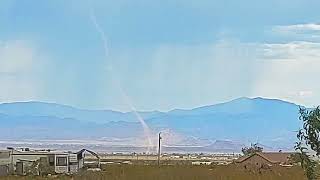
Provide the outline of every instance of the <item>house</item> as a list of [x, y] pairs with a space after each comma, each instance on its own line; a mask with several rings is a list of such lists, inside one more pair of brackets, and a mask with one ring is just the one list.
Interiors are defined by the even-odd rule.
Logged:
[[84, 153], [88, 152], [97, 157], [99, 167], [100, 165], [100, 160], [99, 156], [95, 153], [91, 151], [84, 149], [78, 152], [74, 153], [70, 152], [66, 152], [47, 150], [30, 150], [29, 148], [25, 148], [17, 149], [9, 148], [6, 150], [0, 151], [0, 175], [6, 175], [10, 173], [20, 175], [24, 175], [31, 172], [38, 174], [43, 173], [52, 173], [61, 174], [66, 173], [70, 174], [77, 173], [80, 169], [84, 167]]
[[259, 167], [268, 166], [280, 165], [283, 166], [288, 165], [292, 162], [290, 162], [290, 156], [294, 153], [275, 152], [257, 152], [250, 155], [244, 156], [243, 156], [236, 160], [235, 161], [236, 164], [243, 165], [244, 167], [253, 166]]

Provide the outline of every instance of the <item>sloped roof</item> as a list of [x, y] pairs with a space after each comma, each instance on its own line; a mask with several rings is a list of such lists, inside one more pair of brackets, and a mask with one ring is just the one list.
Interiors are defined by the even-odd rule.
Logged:
[[263, 152], [265, 153], [255, 152], [257, 153], [253, 153], [253, 154], [241, 157], [235, 161], [238, 163], [240, 163], [245, 161], [253, 156], [257, 155], [271, 163], [287, 163], [289, 159], [289, 158], [292, 153], [274, 152]]
[[100, 159], [99, 155], [96, 153], [90, 150], [86, 149], [83, 149], [81, 150], [75, 154], [80, 155], [81, 153], [81, 156], [84, 152], [88, 152], [97, 158]]
[[262, 153], [265, 157], [275, 162], [278, 162], [283, 163], [288, 162], [289, 158], [292, 153], [275, 152], [274, 152], [270, 152], [266, 153]]

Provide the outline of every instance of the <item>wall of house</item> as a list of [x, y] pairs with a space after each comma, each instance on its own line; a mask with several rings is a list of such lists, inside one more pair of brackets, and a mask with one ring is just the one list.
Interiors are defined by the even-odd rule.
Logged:
[[0, 151], [0, 165], [9, 165], [11, 161], [10, 160], [10, 152], [8, 151]]
[[79, 163], [78, 166], [79, 164], [78, 169], [80, 169], [84, 167], [84, 158], [80, 158], [82, 159], [79, 159]]
[[74, 174], [72, 173], [77, 173], [79, 169], [79, 163], [77, 158], [77, 154], [69, 154], [69, 173]]
[[[20, 153], [14, 153], [12, 157], [13, 166], [10, 167], [13, 167], [13, 172], [14, 172], [20, 175], [25, 175], [23, 174], [28, 173], [24, 171], [26, 171], [29, 167], [31, 167], [34, 161], [40, 160], [40, 158], [47, 158], [48, 156], [49, 155], [35, 154], [27, 154], [23, 153], [19, 154]], [[19, 162], [19, 167], [18, 165]]]
[[7, 176], [9, 172], [9, 167], [6, 165], [0, 165], [0, 176]]
[[17, 161], [18, 162], [22, 160], [23, 161], [34, 161], [38, 160], [42, 157], [46, 157], [45, 158], [49, 156], [47, 155], [30, 155], [20, 154], [22, 155], [18, 154], [14, 154], [12, 160], [13, 158], [13, 162], [15, 165]]

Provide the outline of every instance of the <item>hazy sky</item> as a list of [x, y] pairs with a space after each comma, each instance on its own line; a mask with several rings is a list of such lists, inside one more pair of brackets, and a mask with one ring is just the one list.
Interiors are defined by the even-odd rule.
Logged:
[[[190, 108], [227, 101], [240, 96], [278, 98], [309, 106], [320, 105], [320, 25], [319, 0], [223, 0], [163, 0], [159, 1], [143, 0], [32, 0], [0, 0], [0, 102], [27, 101], [31, 100], [62, 103], [84, 108], [97, 109], [109, 109], [130, 111], [127, 101], [131, 101], [138, 110], [169, 110], [175, 108]], [[98, 24], [105, 34], [108, 48], [108, 57], [105, 57], [102, 37], [92, 18], [94, 13]]]

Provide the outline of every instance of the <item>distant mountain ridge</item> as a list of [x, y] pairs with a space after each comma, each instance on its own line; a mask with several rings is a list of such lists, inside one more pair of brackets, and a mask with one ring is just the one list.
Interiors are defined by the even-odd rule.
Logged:
[[[88, 122], [104, 123], [112, 121], [120, 121], [137, 122], [136, 118], [132, 112], [125, 113], [111, 110], [90, 110], [77, 108], [70, 106], [66, 105], [62, 105], [55, 103], [48, 103], [42, 102], [32, 101], [30, 102], [24, 102], [6, 103], [0, 104], [0, 113], [15, 116], [50, 116], [62, 118], [73, 118], [81, 121]], [[161, 112], [150, 111], [152, 112], [139, 112], [145, 118], [153, 117], [153, 115], [157, 114], [161, 114]]]
[[[298, 119], [299, 105], [292, 103], [276, 99], [252, 98], [247, 98], [243, 97], [228, 102], [186, 110], [174, 110], [167, 112], [158, 112], [156, 111], [140, 113], [150, 127], [154, 141], [156, 138], [156, 134], [160, 131], [170, 133], [170, 145], [182, 145], [186, 143], [189, 145], [201, 145], [210, 147], [209, 143], [200, 139], [210, 139], [211, 141], [228, 140], [245, 144], [258, 141], [270, 147], [279, 148], [287, 148], [292, 145], [295, 140], [295, 136], [294, 131], [298, 130], [300, 126], [300, 122]], [[90, 110], [80, 109], [69, 106], [51, 103], [33, 102], [20, 102], [16, 103], [8, 103], [0, 104], [0, 137], [3, 139], [20, 139], [24, 138], [35, 139], [87, 139], [130, 138], [145, 139], [143, 129], [133, 113], [125, 113], [107, 110]], [[234, 149], [240, 143], [222, 143], [214, 145], [217, 150], [221, 144]]]

